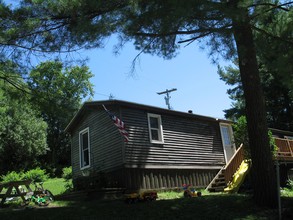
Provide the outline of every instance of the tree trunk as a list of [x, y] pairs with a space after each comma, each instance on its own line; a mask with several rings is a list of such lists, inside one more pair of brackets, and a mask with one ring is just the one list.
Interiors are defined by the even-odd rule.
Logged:
[[[248, 13], [246, 9], [240, 9], [234, 5], [234, 9], [240, 12], [233, 19], [233, 31], [238, 53], [240, 73], [243, 87], [246, 105], [246, 113], [250, 148], [251, 152], [252, 166], [251, 173], [252, 171], [252, 180], [253, 194], [256, 204], [263, 206], [276, 207], [277, 205], [277, 192], [276, 175], [269, 142], [267, 121], [266, 116], [264, 97], [261, 85], [257, 61], [256, 56], [256, 52], [254, 44], [252, 31], [248, 17]], [[237, 3], [239, 1], [233, 1]]]

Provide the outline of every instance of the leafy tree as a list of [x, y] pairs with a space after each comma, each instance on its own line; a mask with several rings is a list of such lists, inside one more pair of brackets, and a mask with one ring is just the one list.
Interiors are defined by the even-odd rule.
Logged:
[[[272, 157], [270, 150], [264, 100], [257, 60], [253, 30], [257, 31], [263, 36], [267, 34], [261, 30], [262, 15], [270, 11], [284, 10], [291, 14], [291, 8], [292, 2], [283, 0], [281, 5], [278, 1], [260, 0], [193, 0], [181, 2], [173, 0], [163, 1], [154, 0], [150, 1], [134, 0], [93, 1], [89, 0], [81, 1], [71, 1], [67, 0], [57, 1], [35, 0], [24, 0], [19, 8], [8, 10], [10, 19], [2, 32], [5, 40], [3, 45], [8, 51], [17, 48], [16, 52], [25, 49], [29, 51], [59, 51], [63, 49], [68, 50], [81, 47], [100, 47], [103, 39], [113, 33], [120, 33], [121, 45], [126, 41], [133, 41], [137, 49], [145, 53], [155, 54], [168, 59], [176, 55], [181, 43], [190, 43], [199, 40], [208, 45], [213, 53], [217, 53], [229, 58], [233, 57], [236, 53], [238, 57], [241, 80], [244, 93], [250, 146], [253, 165], [252, 174], [255, 201], [260, 205], [276, 206], [277, 196], [276, 181]], [[6, 30], [13, 29], [12, 33]], [[289, 37], [288, 41], [293, 42]], [[280, 39], [280, 35], [275, 37]]]
[[[245, 158], [250, 159], [251, 159], [251, 155], [249, 145], [249, 140], [247, 126], [247, 121], [245, 116], [242, 116], [237, 119], [237, 121], [233, 124], [234, 138], [234, 139], [236, 146], [240, 146], [242, 143], [244, 146], [244, 153]], [[271, 131], [269, 129], [268, 134], [270, 142], [271, 149], [273, 156], [276, 156], [276, 154], [278, 150], [278, 148], [276, 144]]]
[[[233, 123], [234, 138], [235, 144], [236, 146], [240, 146], [242, 144], [246, 147], [250, 146], [249, 145], [249, 141], [247, 127], [247, 121], [245, 116], [241, 116], [237, 121], [234, 125]], [[250, 158], [250, 157], [249, 153], [247, 156]]]
[[34, 105], [41, 113], [43, 118], [48, 124], [48, 145], [50, 149], [46, 159], [55, 166], [60, 165], [62, 166], [70, 164], [70, 143], [68, 134], [64, 133], [64, 130], [66, 126], [80, 107], [82, 100], [93, 95], [93, 90], [92, 85], [89, 80], [93, 75], [86, 66], [73, 66], [64, 68], [64, 65], [58, 61], [49, 61], [40, 64], [35, 69], [30, 72], [28, 84], [32, 92], [32, 96], [31, 101]]
[[[43, 155], [47, 152], [46, 133], [47, 125], [39, 115], [37, 111], [28, 103], [24, 95], [18, 90], [10, 84], [4, 83], [1, 79], [0, 84], [0, 98], [1, 102], [0, 109], [0, 173], [4, 173], [13, 170], [21, 170], [31, 168], [38, 163], [36, 159], [39, 155]], [[16, 95], [24, 97], [21, 99], [14, 99]]]

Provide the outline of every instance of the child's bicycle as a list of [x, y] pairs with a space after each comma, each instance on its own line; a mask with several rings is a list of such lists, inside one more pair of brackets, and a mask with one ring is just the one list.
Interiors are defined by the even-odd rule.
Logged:
[[28, 197], [25, 205], [30, 204], [28, 203], [33, 202], [37, 205], [42, 206], [47, 206], [50, 202], [54, 201], [54, 197], [51, 191], [48, 190], [43, 188], [43, 182], [33, 182], [34, 186], [35, 184], [35, 189], [33, 192], [27, 193], [27, 197]]

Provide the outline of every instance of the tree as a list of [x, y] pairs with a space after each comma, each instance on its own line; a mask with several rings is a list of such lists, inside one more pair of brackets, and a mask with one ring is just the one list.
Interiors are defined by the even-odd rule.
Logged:
[[[155, 54], [169, 59], [175, 56], [179, 48], [180, 43], [190, 43], [200, 40], [210, 46], [212, 53], [218, 53], [230, 59], [237, 51], [241, 80], [245, 99], [249, 138], [253, 165], [252, 172], [254, 192], [254, 198], [257, 204], [272, 206], [276, 206], [277, 196], [276, 181], [267, 132], [264, 98], [261, 86], [253, 34], [253, 30], [266, 34], [257, 28], [262, 14], [270, 11], [276, 11], [280, 10], [291, 11], [290, 7], [293, 2], [285, 1], [281, 4], [266, 0], [253, 1], [249, 0], [193, 0], [181, 2], [173, 0], [163, 1], [122, 0], [104, 1], [73, 1], [65, 0], [56, 2], [42, 0], [38, 1], [23, 1], [22, 7], [12, 11], [13, 27], [17, 27], [9, 40], [14, 42], [13, 47], [44, 50], [58, 50], [72, 46], [85, 47], [100, 47], [103, 39], [113, 33], [120, 33], [121, 45], [126, 41], [133, 41], [137, 49], [145, 53]], [[23, 27], [23, 20], [27, 22]]]
[[[259, 65], [260, 67], [261, 82], [264, 93], [267, 113], [266, 115], [269, 127], [279, 129], [292, 131], [293, 127], [293, 108], [292, 104], [293, 102], [292, 89], [288, 88], [288, 80], [284, 80], [283, 78], [278, 76], [278, 74], [268, 70], [260, 59]], [[227, 92], [233, 101], [231, 109], [224, 110], [226, 119], [227, 117], [235, 121], [241, 116], [245, 115], [245, 103], [241, 81], [239, 74], [239, 70], [236, 65], [235, 67], [229, 66], [224, 68], [226, 69], [220, 68], [218, 72], [221, 78], [227, 84], [233, 86], [233, 88], [227, 90]]]
[[[8, 171], [15, 170], [23, 170], [31, 168], [38, 163], [36, 159], [39, 155], [43, 155], [47, 153], [46, 133], [47, 125], [39, 115], [39, 114], [27, 100], [25, 94], [11, 85], [1, 80], [0, 83], [0, 98], [1, 102], [0, 109], [0, 173], [4, 174]], [[22, 99], [16, 99], [15, 96], [22, 96]]]
[[[293, 65], [291, 61], [293, 57], [292, 49], [293, 45], [284, 40], [280, 41], [274, 37], [275, 35], [282, 36], [284, 39], [289, 38], [293, 30], [289, 31], [292, 26], [292, 21], [287, 13], [281, 11], [268, 13], [263, 18], [265, 26], [263, 30], [270, 34], [266, 39], [266, 41], [263, 40], [263, 36], [257, 33], [254, 34], [256, 43], [257, 55], [262, 85], [264, 93], [266, 105], [268, 123], [270, 127], [287, 130], [293, 130], [293, 95], [292, 91], [293, 85], [292, 81]], [[234, 102], [232, 108], [225, 110], [226, 114], [225, 116], [229, 118], [236, 119], [245, 113], [243, 90], [238, 67], [236, 62], [235, 67], [229, 66], [224, 69], [219, 68], [219, 73], [222, 79], [228, 84], [234, 86], [234, 88], [227, 90], [230, 97]], [[277, 22], [267, 22], [272, 20]]]
[[64, 130], [66, 126], [80, 107], [83, 99], [93, 96], [93, 86], [89, 80], [93, 75], [86, 66], [73, 66], [64, 68], [64, 65], [58, 61], [48, 61], [38, 65], [35, 69], [32, 70], [29, 75], [28, 85], [32, 93], [31, 100], [35, 107], [40, 111], [43, 118], [48, 124], [48, 145], [50, 150], [47, 156], [49, 163], [55, 166], [66, 166], [70, 165], [70, 143], [68, 134], [64, 133]]

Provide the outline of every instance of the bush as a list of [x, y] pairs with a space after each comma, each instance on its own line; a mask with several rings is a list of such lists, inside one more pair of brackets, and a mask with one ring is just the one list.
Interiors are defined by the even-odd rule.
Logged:
[[23, 176], [24, 176], [23, 179], [31, 180], [35, 182], [43, 182], [47, 180], [48, 179], [48, 175], [47, 175], [45, 170], [38, 168], [30, 170], [26, 172], [25, 172]]
[[62, 169], [63, 175], [62, 173], [62, 178], [66, 179], [64, 180], [68, 180], [72, 179], [72, 167], [70, 166], [71, 167], [66, 167]]
[[66, 167], [62, 169], [62, 178], [64, 178], [66, 183], [65, 185], [66, 191], [67, 192], [69, 192], [73, 190], [72, 177], [72, 167], [70, 166], [71, 167]]
[[2, 175], [1, 178], [3, 183], [5, 183], [13, 181], [19, 181], [23, 179], [23, 174], [22, 172], [18, 173], [14, 171], [10, 171], [12, 172], [8, 172], [6, 175]]
[[290, 179], [287, 181], [287, 185], [288, 189], [293, 190], [293, 180]]
[[[244, 147], [244, 155], [246, 159], [250, 159], [251, 157], [249, 145], [249, 140], [247, 126], [247, 121], [245, 116], [241, 116], [235, 124], [233, 124], [234, 138], [235, 143], [237, 147], [240, 146], [241, 143], [243, 143]], [[268, 131], [268, 135], [270, 143], [271, 149], [273, 156], [277, 156], [276, 155], [278, 151], [278, 147], [276, 145], [271, 131]]]

